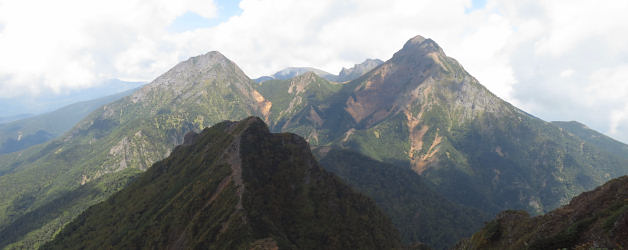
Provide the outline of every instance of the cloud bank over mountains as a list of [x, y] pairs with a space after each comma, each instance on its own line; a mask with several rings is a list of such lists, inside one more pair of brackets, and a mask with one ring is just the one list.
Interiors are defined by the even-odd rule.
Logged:
[[[402, 0], [380, 1], [340, 1], [242, 0], [237, 6], [242, 10], [235, 15], [215, 22], [230, 1], [89, 1], [63, 0], [54, 2], [38, 0], [14, 1], [0, 0], [0, 80], [0, 97], [54, 93], [91, 86], [105, 79], [115, 78], [150, 81], [181, 60], [212, 50], [218, 50], [239, 64], [250, 77], [267, 75], [288, 66], [311, 66], [335, 73], [367, 58], [379, 58], [385, 60], [410, 37], [419, 34], [436, 40], [449, 56], [456, 58], [473, 75], [497, 95], [533, 114], [547, 120], [577, 120], [624, 141], [628, 141], [628, 49], [628, 15], [628, 1], [482, 1], [459, 0], [427, 1]], [[179, 18], [191, 13], [214, 22], [212, 26], [190, 28], [186, 30], [172, 29], [171, 25]]]

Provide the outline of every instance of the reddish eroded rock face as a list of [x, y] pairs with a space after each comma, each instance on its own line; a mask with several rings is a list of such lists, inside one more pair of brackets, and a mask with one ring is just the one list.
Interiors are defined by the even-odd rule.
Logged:
[[406, 107], [405, 103], [412, 100], [409, 94], [429, 78], [442, 71], [435, 68], [443, 66], [436, 59], [446, 56], [441, 49], [431, 40], [420, 39], [416, 37], [407, 42], [403, 49], [395, 54], [392, 59], [381, 65], [360, 79], [363, 81], [355, 88], [352, 96], [347, 99], [345, 110], [352, 116], [356, 123], [362, 123], [368, 125], [374, 124], [386, 118], [391, 114], [398, 112], [400, 107]]

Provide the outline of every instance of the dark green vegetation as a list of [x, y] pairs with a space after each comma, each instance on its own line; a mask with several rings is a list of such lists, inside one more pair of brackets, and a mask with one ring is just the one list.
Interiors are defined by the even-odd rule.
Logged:
[[456, 249], [624, 249], [628, 244], [628, 175], [610, 181], [592, 191], [583, 193], [574, 198], [569, 204], [544, 215], [530, 218], [526, 211], [508, 211], [500, 213], [495, 220], [488, 223], [478, 232], [469, 239], [464, 240], [457, 245]]
[[[0, 156], [0, 231], [10, 233], [0, 237], [0, 247], [37, 246], [50, 239], [80, 211], [108, 197], [112, 191], [121, 189], [128, 179], [169, 155], [174, 146], [182, 143], [186, 132], [200, 130], [224, 120], [239, 120], [252, 115], [262, 117], [274, 132], [291, 132], [301, 135], [314, 146], [329, 146], [356, 152], [372, 159], [417, 174], [404, 182], [420, 182], [415, 188], [428, 187], [450, 202], [435, 202], [441, 206], [456, 205], [450, 208], [452, 216], [422, 221], [439, 225], [423, 227], [414, 219], [400, 220], [403, 215], [428, 213], [436, 208], [406, 201], [405, 196], [388, 199], [392, 204], [380, 205], [396, 223], [406, 241], [422, 240], [441, 246], [452, 240], [444, 234], [463, 235], [457, 224], [450, 224], [470, 207], [491, 215], [506, 209], [522, 209], [534, 214], [543, 213], [567, 203], [575, 195], [628, 172], [628, 161], [620, 149], [610, 149], [601, 145], [614, 145], [605, 138], [596, 141], [534, 117], [501, 100], [486, 89], [433, 41], [419, 36], [411, 39], [389, 60], [350, 82], [333, 83], [314, 74], [303, 74], [292, 79], [267, 81], [260, 85], [247, 77], [235, 64], [216, 52], [192, 58], [178, 65], [135, 93], [95, 111], [58, 139], [17, 152]], [[391, 189], [369, 194], [360, 179], [346, 179], [358, 190], [375, 197], [398, 190], [400, 186], [388, 186], [387, 173], [393, 171], [378, 171], [382, 176], [377, 185]], [[78, 191], [89, 185], [98, 187], [91, 196]], [[477, 217], [471, 217], [463, 223], [477, 223]], [[418, 232], [436, 237], [427, 241]], [[66, 201], [60, 211], [58, 201]], [[365, 180], [377, 177], [364, 176]]]
[[354, 192], [347, 186], [318, 166], [305, 140], [294, 134], [271, 134], [265, 124], [258, 118], [249, 118], [239, 122], [223, 122], [203, 131], [200, 135], [187, 136], [185, 145], [177, 147], [169, 157], [157, 163], [130, 185], [104, 202], [98, 204], [87, 210], [58, 234], [55, 240], [45, 245], [42, 249], [139, 249], [171, 248], [188, 249], [271, 249], [275, 247], [282, 249], [390, 249], [399, 248], [399, 235], [390, 222], [369, 198]]
[[421, 242], [438, 249], [445, 249], [453, 245], [462, 238], [469, 236], [479, 228], [489, 217], [480, 211], [454, 204], [428, 188], [422, 179], [411, 170], [376, 161], [357, 153], [345, 150], [320, 148], [317, 153], [323, 155], [319, 163], [327, 170], [337, 175], [357, 190], [373, 199], [377, 204], [391, 219], [393, 223], [400, 230], [402, 238], [407, 244]]
[[46, 142], [68, 131], [78, 122], [87, 116], [88, 114], [104, 105], [129, 95], [136, 90], [127, 91], [93, 100], [72, 104], [54, 111], [48, 113], [27, 118], [0, 125], [0, 154], [5, 154], [21, 150], [31, 146]]

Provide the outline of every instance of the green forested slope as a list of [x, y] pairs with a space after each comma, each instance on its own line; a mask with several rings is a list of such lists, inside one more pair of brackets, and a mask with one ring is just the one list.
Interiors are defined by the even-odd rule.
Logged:
[[187, 248], [214, 249], [304, 249], [394, 249], [400, 247], [398, 233], [387, 218], [376, 207], [369, 198], [355, 193], [335, 177], [318, 166], [305, 140], [293, 134], [271, 134], [265, 124], [258, 118], [249, 118], [240, 122], [223, 122], [203, 131], [200, 135], [187, 136], [186, 145], [177, 147], [170, 157], [157, 163], [130, 185], [107, 200], [89, 209], [66, 227], [53, 241], [42, 249], [102, 249], [113, 248], [124, 249]]
[[[67, 211], [57, 216], [46, 216], [46, 220], [26, 225], [20, 217], [34, 212], [60, 199], [70, 199], [74, 190], [93, 181], [100, 184], [105, 176], [116, 175], [128, 169], [145, 170], [153, 163], [167, 156], [175, 145], [180, 144], [186, 132], [200, 129], [228, 118], [240, 118], [263, 113], [264, 100], [253, 88], [251, 82], [236, 65], [217, 52], [211, 52], [205, 55], [193, 58], [181, 63], [132, 95], [107, 105], [91, 114], [63, 136], [50, 142], [21, 152], [0, 156], [0, 231], [18, 227], [34, 228], [33, 232], [1, 237], [0, 247], [16, 242], [34, 247], [52, 237], [59, 228], [78, 214], [72, 211], [80, 211], [107, 196], [104, 192], [80, 201], [66, 204]], [[124, 174], [119, 178], [129, 178]]]
[[628, 145], [607, 136], [590, 128], [585, 125], [575, 121], [566, 122], [560, 121], [553, 121], [552, 124], [556, 125], [563, 129], [567, 132], [574, 135], [593, 146], [601, 150], [607, 151], [617, 157], [628, 159]]

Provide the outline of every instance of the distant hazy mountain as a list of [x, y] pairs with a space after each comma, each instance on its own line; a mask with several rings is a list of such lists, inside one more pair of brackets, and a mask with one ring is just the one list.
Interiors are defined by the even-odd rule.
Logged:
[[340, 71], [339, 75], [335, 75], [319, 69], [308, 67], [290, 67], [280, 71], [276, 73], [271, 76], [263, 76], [254, 80], [258, 83], [270, 80], [284, 80], [292, 78], [303, 74], [307, 72], [312, 72], [321, 77], [329, 81], [338, 82], [343, 82], [353, 80], [357, 78], [376, 67], [383, 63], [383, 61], [376, 59], [368, 59], [363, 62], [359, 64], [355, 64], [352, 68], [348, 69], [344, 68]]
[[285, 69], [284, 69], [272, 75], [272, 78], [278, 80], [284, 80], [289, 79], [307, 72], [313, 72], [318, 75], [324, 78], [331, 77], [335, 76], [334, 75], [325, 71], [319, 69], [308, 67], [290, 67]]
[[574, 198], [569, 204], [541, 216], [531, 217], [524, 211], [506, 211], [498, 215], [496, 219], [486, 224], [483, 229], [474, 234], [471, 238], [461, 242], [455, 249], [466, 250], [485, 249], [624, 249], [628, 244], [628, 175], [610, 181], [592, 191], [583, 193]]
[[254, 116], [239, 122], [223, 122], [205, 130], [200, 134], [187, 134], [185, 144], [176, 148], [170, 157], [158, 162], [129, 186], [108, 199], [88, 209], [56, 236], [55, 240], [46, 245], [41, 249], [135, 249], [139, 248], [164, 249], [400, 249], [399, 235], [389, 220], [369, 198], [357, 193], [319, 166], [311, 153], [307, 141], [294, 134], [271, 134], [263, 121]]
[[0, 124], [0, 154], [15, 152], [47, 141], [60, 135], [72, 128], [77, 123], [97, 108], [131, 94], [135, 90], [129, 90], [124, 92], [108, 96], [93, 100], [72, 104], [52, 112], [47, 113], [3, 124]]
[[41, 114], [53, 111], [68, 105], [79, 102], [92, 100], [120, 93], [128, 90], [137, 88], [146, 83], [142, 82], [127, 82], [116, 79], [112, 79], [99, 84], [93, 87], [62, 93], [48, 93], [33, 97], [25, 96], [21, 96], [10, 98], [0, 98], [0, 117], [7, 117], [22, 114]]
[[2, 117], [0, 117], [0, 124], [7, 123], [9, 122], [18, 120], [26, 118], [33, 116], [35, 116], [32, 114], [19, 114], [15, 115], [8, 116]]

